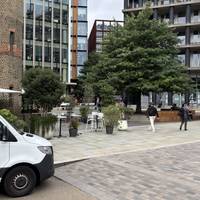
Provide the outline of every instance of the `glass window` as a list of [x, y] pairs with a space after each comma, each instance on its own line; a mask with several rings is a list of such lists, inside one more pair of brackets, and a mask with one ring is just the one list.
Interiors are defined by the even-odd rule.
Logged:
[[54, 8], [54, 22], [56, 23], [60, 23], [60, 9]]
[[83, 21], [87, 21], [87, 8], [78, 8], [78, 20]]
[[78, 50], [87, 50], [87, 38], [85, 37], [78, 37]]
[[68, 21], [68, 12], [65, 10], [63, 10], [62, 14], [63, 16], [63, 17], [62, 21], [63, 19], [62, 23], [65, 25], [67, 25]]
[[87, 6], [87, 0], [79, 0], [78, 3], [79, 6]]
[[175, 15], [174, 24], [185, 24], [186, 22], [186, 16], [185, 12], [181, 12]]
[[68, 62], [68, 49], [63, 49], [62, 52], [62, 63], [65, 64]]
[[63, 5], [67, 5], [68, 4], [68, 0], [63, 0], [62, 3], [63, 1]]
[[45, 5], [45, 21], [50, 22], [51, 22], [51, 18], [52, 10], [51, 3], [49, 3]]
[[60, 52], [59, 48], [54, 48], [53, 51], [53, 59], [54, 63], [59, 63], [60, 57]]
[[103, 22], [97, 22], [96, 27], [97, 30], [103, 30]]
[[26, 25], [26, 39], [29, 40], [33, 40], [33, 25], [27, 24]]
[[60, 31], [59, 26], [58, 28], [54, 28], [54, 42], [56, 43], [60, 43]]
[[200, 13], [197, 9], [196, 11], [194, 10], [191, 14], [191, 22], [200, 22]]
[[42, 62], [42, 47], [40, 46], [36, 46], [35, 49], [35, 60], [40, 62], [41, 60]]
[[42, 25], [36, 25], [35, 35], [36, 39], [36, 41], [42, 41]]
[[178, 44], [181, 45], [185, 45], [186, 41], [185, 33], [184, 32], [180, 32], [179, 34], [178, 32], [178, 37], [179, 41]]
[[64, 27], [62, 31], [62, 38], [63, 36], [62, 40], [63, 44], [67, 44], [68, 38], [68, 33], [66, 28]]
[[51, 62], [51, 48], [49, 47], [45, 47], [45, 62]]
[[28, 2], [26, 5], [26, 17], [29, 19], [33, 19], [33, 14], [34, 6], [32, 2], [31, 4], [31, 0], [29, 4]]
[[178, 56], [178, 60], [183, 64], [185, 65], [185, 54], [179, 54]]
[[196, 44], [200, 43], [200, 32], [198, 31], [193, 31], [191, 34], [191, 42], [192, 44]]
[[199, 68], [200, 66], [200, 54], [197, 52], [193, 52], [190, 57], [190, 67], [193, 68]]
[[78, 65], [84, 65], [84, 64], [87, 59], [87, 52], [78, 52], [77, 59]]
[[33, 59], [33, 46], [31, 45], [26, 45], [26, 60], [32, 61]]
[[47, 42], [51, 42], [51, 28], [49, 27], [45, 27], [45, 41]]
[[87, 34], [87, 23], [85, 22], [79, 22], [78, 25], [78, 35], [81, 35], [86, 36]]
[[38, 5], [36, 4], [35, 14], [36, 16], [37, 21], [38, 20], [42, 20], [43, 10], [43, 6], [42, 5]]

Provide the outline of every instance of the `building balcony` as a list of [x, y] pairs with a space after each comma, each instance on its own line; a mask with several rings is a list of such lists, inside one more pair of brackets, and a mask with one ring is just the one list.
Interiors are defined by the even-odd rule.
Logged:
[[[172, 3], [171, 3], [167, 0], [162, 0], [164, 1], [159, 1], [157, 5], [151, 4], [151, 8], [162, 8], [167, 7], [165, 8], [170, 7], [176, 7], [185, 5], [196, 4], [200, 4], [200, 1], [198, 0], [176, 0]], [[147, 6], [145, 5], [141, 6], [143, 7], [139, 7], [138, 3], [137, 5], [133, 5], [133, 7], [131, 7], [123, 9], [124, 14], [126, 12], [130, 12], [139, 11], [145, 8]]]

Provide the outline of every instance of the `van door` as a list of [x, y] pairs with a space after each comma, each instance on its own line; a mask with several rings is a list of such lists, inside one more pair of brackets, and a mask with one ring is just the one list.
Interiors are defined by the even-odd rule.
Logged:
[[0, 171], [3, 167], [4, 169], [4, 167], [9, 160], [10, 150], [9, 145], [11, 144], [7, 141], [3, 141], [3, 132], [7, 129], [1, 121], [0, 122]]

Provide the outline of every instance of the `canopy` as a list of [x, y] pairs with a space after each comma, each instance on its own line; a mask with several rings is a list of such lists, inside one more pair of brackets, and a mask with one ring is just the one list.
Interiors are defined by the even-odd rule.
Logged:
[[18, 91], [7, 89], [0, 88], [0, 93], [5, 93], [10, 94], [11, 93], [22, 94], [22, 91]]

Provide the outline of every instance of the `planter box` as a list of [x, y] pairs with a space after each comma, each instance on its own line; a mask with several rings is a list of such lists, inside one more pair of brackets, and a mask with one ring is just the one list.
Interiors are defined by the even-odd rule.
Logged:
[[[159, 122], [177, 122], [181, 120], [179, 115], [179, 111], [160, 111], [158, 112], [159, 116]], [[194, 118], [195, 114], [195, 110], [192, 110], [192, 115]], [[158, 121], [157, 119], [156, 121]]]
[[118, 123], [118, 130], [122, 131], [126, 131], [128, 128], [128, 124], [127, 120], [119, 120]]

